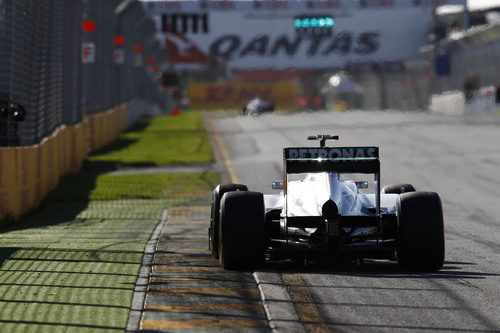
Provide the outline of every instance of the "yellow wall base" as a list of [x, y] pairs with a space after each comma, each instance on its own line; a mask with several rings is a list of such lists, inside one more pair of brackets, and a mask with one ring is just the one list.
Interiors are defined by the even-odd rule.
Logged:
[[44, 138], [40, 144], [22, 147], [0, 147], [0, 219], [9, 216], [15, 218], [19, 217], [28, 210], [38, 205], [44, 196], [58, 185], [59, 179], [65, 174], [78, 172], [89, 151], [95, 150], [114, 141], [122, 131], [126, 130], [127, 124], [127, 108], [124, 104], [102, 113], [85, 116], [82, 122], [73, 126], [64, 125], [59, 127], [51, 136]]

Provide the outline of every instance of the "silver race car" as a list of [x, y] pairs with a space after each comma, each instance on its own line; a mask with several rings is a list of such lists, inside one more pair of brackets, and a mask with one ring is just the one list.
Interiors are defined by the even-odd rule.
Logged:
[[[359, 261], [365, 258], [396, 260], [402, 268], [435, 271], [442, 268], [444, 261], [444, 230], [441, 200], [437, 193], [416, 191], [411, 184], [400, 184], [380, 187], [379, 147], [325, 147], [326, 140], [333, 139], [338, 140], [338, 136], [317, 135], [307, 138], [311, 140], [320, 140], [320, 147], [292, 147], [283, 149], [283, 181], [273, 183], [273, 189], [282, 189], [281, 193], [265, 195], [247, 190], [247, 186], [239, 184], [218, 185], [213, 192], [212, 209], [209, 230], [209, 248], [224, 269], [257, 267], [267, 259], [300, 258], [312, 258], [319, 256], [333, 259], [342, 257]], [[365, 193], [371, 182], [375, 193]]]
[[254, 115], [254, 116], [262, 113], [271, 112], [275, 110], [275, 106], [273, 102], [269, 101], [257, 96], [248, 101], [243, 107], [242, 109], [243, 115]]

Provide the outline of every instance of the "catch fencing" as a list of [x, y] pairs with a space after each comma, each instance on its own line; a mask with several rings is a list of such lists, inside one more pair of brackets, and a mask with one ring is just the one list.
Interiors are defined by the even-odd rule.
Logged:
[[[144, 12], [140, 2], [132, 0], [94, 0], [76, 1], [54, 0], [1, 0], [0, 5], [0, 97], [3, 113], [0, 118], [0, 146], [25, 146], [39, 143], [54, 132], [61, 124], [73, 125], [82, 121], [84, 115], [99, 113], [134, 99], [144, 100], [157, 105], [164, 110], [169, 109], [169, 98], [156, 76], [167, 55], [156, 40], [154, 24]], [[18, 103], [25, 111], [25, 120], [15, 120], [8, 108], [9, 103]]]
[[38, 204], [47, 193], [57, 185], [60, 177], [67, 173], [78, 171], [88, 152], [110, 143], [123, 131], [143, 115], [149, 115], [148, 106], [154, 106], [155, 112], [168, 113], [172, 106], [171, 98], [159, 80], [159, 74], [167, 56], [155, 38], [155, 26], [137, 0], [85, 0], [79, 1], [57, 0], [0, 0], [0, 218], [7, 216], [17, 217]]

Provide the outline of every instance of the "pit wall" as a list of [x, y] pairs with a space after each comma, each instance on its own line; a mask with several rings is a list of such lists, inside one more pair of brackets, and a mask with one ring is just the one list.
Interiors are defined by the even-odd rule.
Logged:
[[81, 169], [82, 163], [89, 151], [95, 150], [114, 141], [122, 131], [126, 130], [128, 126], [127, 115], [127, 106], [123, 104], [105, 112], [86, 116], [81, 123], [74, 125], [64, 125], [57, 128], [51, 136], [44, 138], [40, 144], [21, 147], [0, 147], [0, 219], [7, 217], [19, 218], [22, 214], [38, 205], [48, 192], [54, 189], [58, 184], [61, 177], [69, 173], [76, 173]]
[[278, 109], [289, 109], [293, 107], [294, 95], [296, 88], [295, 81], [290, 80], [267, 83], [233, 82], [201, 83], [192, 83], [188, 85], [187, 92], [190, 108], [197, 109], [225, 109], [229, 108], [240, 109], [247, 102], [251, 99], [259, 96], [274, 103]]

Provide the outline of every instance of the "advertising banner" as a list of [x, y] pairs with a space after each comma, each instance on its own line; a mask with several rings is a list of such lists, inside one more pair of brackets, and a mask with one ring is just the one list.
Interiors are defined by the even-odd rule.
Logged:
[[232, 82], [222, 83], [193, 83], [187, 86], [188, 96], [191, 108], [202, 109], [209, 109], [230, 108], [241, 109], [244, 104], [249, 100], [258, 96], [262, 98], [273, 102], [278, 109], [283, 108], [290, 108], [293, 103], [295, 84], [292, 80], [261, 84], [255, 83], [236, 83]]
[[[213, 24], [213, 38], [201, 35], [194, 35], [189, 36], [202, 53], [214, 56], [228, 63], [232, 68], [322, 68], [343, 67], [349, 63], [366, 62], [399, 61], [419, 58], [419, 49], [426, 44], [427, 27], [423, 23], [426, 18], [421, 9], [395, 9], [386, 11], [345, 13], [337, 18], [331, 35], [301, 36], [296, 33], [291, 16], [279, 17], [270, 20], [261, 16], [252, 17], [239, 12], [230, 15], [219, 13], [211, 14], [211, 20], [225, 24]], [[225, 29], [224, 26], [233, 26], [235, 29]], [[169, 34], [166, 34], [167, 41], [171, 40]]]
[[200, 8], [199, 1], [165, 2], [160, 1], [145, 3], [145, 7], [151, 14], [160, 32], [158, 37], [165, 42], [170, 63], [191, 68], [195, 64], [207, 66], [223, 63], [233, 69], [283, 69], [287, 68], [314, 69], [342, 67], [354, 63], [399, 62], [421, 58], [420, 48], [426, 45], [430, 21], [429, 6], [448, 3], [444, 0], [426, 1], [386, 0], [382, 1], [365, 1], [361, 8], [357, 1], [311, 1], [311, 9], [305, 6], [306, 1], [210, 1], [207, 9]]

